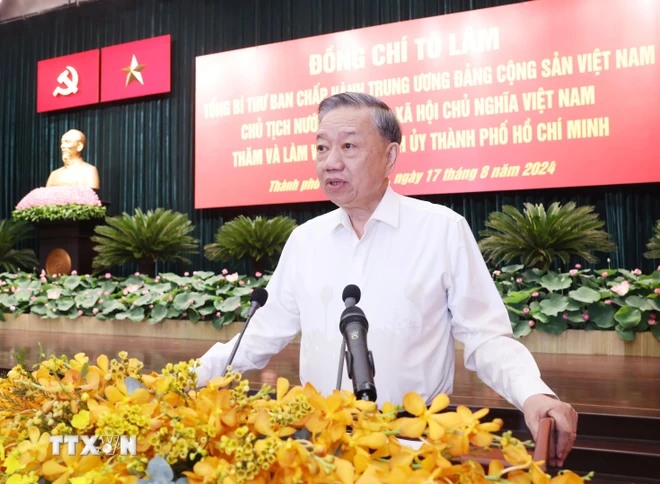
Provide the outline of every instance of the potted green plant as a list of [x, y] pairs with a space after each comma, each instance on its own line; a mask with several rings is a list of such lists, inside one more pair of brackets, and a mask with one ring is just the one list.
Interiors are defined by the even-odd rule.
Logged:
[[32, 227], [24, 221], [0, 220], [0, 270], [8, 272], [15, 272], [20, 269], [32, 269], [38, 265], [38, 261], [33, 250], [28, 248], [20, 249], [14, 247], [21, 242], [31, 237], [32, 233]]
[[99, 271], [114, 266], [133, 262], [137, 263], [139, 272], [154, 275], [156, 261], [162, 261], [190, 263], [189, 259], [181, 254], [197, 254], [199, 241], [189, 234], [195, 229], [188, 217], [181, 213], [160, 208], [143, 212], [138, 208], [132, 216], [124, 212], [123, 215], [105, 218], [105, 225], [98, 225], [94, 230], [96, 234], [90, 238], [95, 244], [94, 249], [97, 253], [93, 260], [93, 269]]
[[608, 233], [602, 229], [604, 223], [594, 211], [594, 206], [578, 206], [573, 202], [562, 205], [554, 201], [547, 210], [542, 204], [525, 203], [523, 212], [510, 205], [503, 206], [501, 211], [492, 212], [485, 224], [486, 228], [478, 233], [483, 237], [479, 242], [479, 246], [487, 261], [494, 264], [509, 263], [519, 258], [524, 266], [548, 270], [557, 259], [567, 265], [572, 257], [578, 257], [590, 263], [599, 261], [593, 252], [610, 252], [615, 249]]
[[297, 224], [293, 219], [283, 216], [278, 216], [270, 219], [260, 216], [252, 218], [241, 215], [220, 227], [216, 233], [213, 243], [205, 245], [204, 250], [206, 258], [212, 261], [227, 261], [233, 259], [246, 260], [248, 264], [248, 272], [262, 272], [273, 268], [289, 236]]
[[645, 258], [652, 259], [660, 259], [660, 220], [657, 220], [655, 224], [653, 237], [649, 241], [646, 246], [648, 250], [643, 254]]

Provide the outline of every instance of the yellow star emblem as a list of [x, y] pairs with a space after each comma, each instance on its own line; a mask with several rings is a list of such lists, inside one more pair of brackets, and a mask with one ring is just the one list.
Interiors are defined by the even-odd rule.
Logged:
[[132, 59], [130, 65], [121, 69], [123, 72], [127, 73], [126, 82], [126, 86], [134, 80], [138, 82], [142, 85], [144, 85], [144, 82], [141, 71], [144, 69], [145, 65], [143, 64], [139, 64], [137, 58], [135, 54], [133, 54]]

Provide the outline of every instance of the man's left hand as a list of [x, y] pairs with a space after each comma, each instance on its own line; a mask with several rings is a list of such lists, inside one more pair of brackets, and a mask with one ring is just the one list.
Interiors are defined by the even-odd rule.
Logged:
[[555, 421], [555, 426], [557, 433], [555, 456], [555, 462], [548, 462], [548, 465], [561, 467], [573, 446], [576, 439], [578, 415], [571, 405], [554, 398], [548, 395], [541, 394], [537, 394], [528, 398], [524, 403], [523, 410], [525, 421], [536, 442], [540, 420], [545, 417], [552, 417]]

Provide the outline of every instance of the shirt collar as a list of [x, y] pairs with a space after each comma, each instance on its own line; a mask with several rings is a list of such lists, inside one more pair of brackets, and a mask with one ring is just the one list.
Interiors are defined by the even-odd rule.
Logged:
[[[399, 226], [400, 200], [400, 196], [388, 186], [381, 200], [367, 223], [368, 226], [373, 219], [385, 223], [395, 228]], [[349, 230], [353, 230], [351, 222], [347, 212], [343, 208], [339, 208], [335, 213], [335, 221], [331, 226], [335, 229], [341, 225]]]

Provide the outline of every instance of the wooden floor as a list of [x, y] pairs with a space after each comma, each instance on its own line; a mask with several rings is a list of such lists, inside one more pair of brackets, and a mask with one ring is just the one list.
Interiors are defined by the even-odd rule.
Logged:
[[[660, 417], [660, 358], [647, 358], [623, 356], [600, 356], [536, 354], [536, 359], [545, 381], [561, 399], [570, 403], [580, 412]], [[72, 355], [82, 351], [93, 357], [103, 354], [111, 356], [122, 350], [143, 361], [147, 370], [159, 371], [166, 363], [187, 360], [201, 356], [210, 346], [209, 341], [65, 334], [28, 331], [2, 330], [0, 322], [0, 368], [11, 368], [15, 363], [11, 355], [24, 348], [29, 364], [39, 360], [39, 343], [45, 355], [58, 354]], [[467, 371], [462, 364], [462, 355], [458, 356], [452, 403], [477, 407], [506, 408], [511, 406], [481, 382], [474, 373]], [[298, 345], [291, 344], [281, 353], [275, 356], [264, 370], [246, 373], [247, 377], [256, 385], [260, 382], [274, 383], [278, 376], [285, 376], [292, 382], [298, 383]]]

